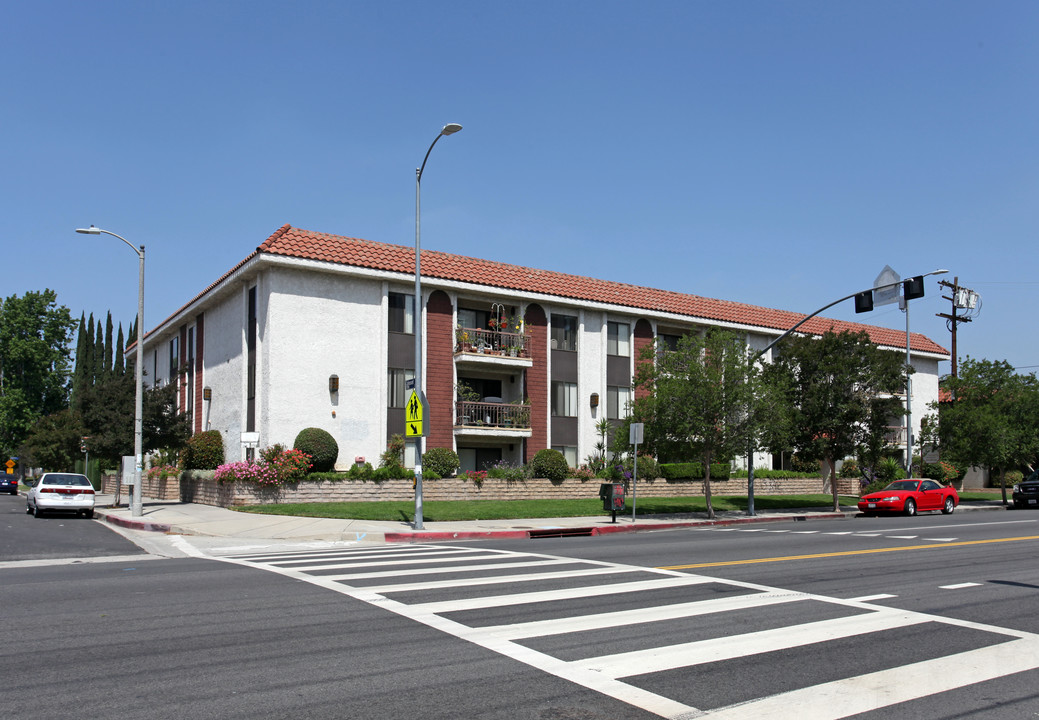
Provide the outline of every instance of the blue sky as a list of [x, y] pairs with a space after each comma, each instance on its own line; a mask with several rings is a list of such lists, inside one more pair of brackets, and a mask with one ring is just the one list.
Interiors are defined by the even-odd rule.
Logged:
[[[1027, 1], [891, 1], [423, 2], [196, 2], [2, 1], [0, 187], [4, 210], [2, 297], [49, 287], [77, 318], [82, 311], [129, 324], [136, 311], [136, 256], [115, 238], [76, 235], [73, 228], [95, 224], [147, 247], [146, 327], [153, 327], [234, 265], [282, 225], [407, 245], [414, 244], [414, 172], [443, 123], [460, 122], [465, 130], [438, 142], [423, 175], [422, 247], [806, 313], [868, 286], [886, 264], [906, 277], [943, 267], [982, 297], [982, 312], [959, 330], [959, 356], [1005, 360], [1029, 373], [1039, 367], [1035, 313], [1039, 172], [1039, 3]], [[912, 302], [911, 327], [950, 348], [938, 278], [927, 278], [927, 297]], [[826, 315], [904, 329], [904, 315], [891, 304], [857, 317], [849, 300]]]

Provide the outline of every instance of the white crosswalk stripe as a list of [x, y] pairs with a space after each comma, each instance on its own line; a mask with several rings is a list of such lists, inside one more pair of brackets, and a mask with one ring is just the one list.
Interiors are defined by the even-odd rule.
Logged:
[[[833, 720], [1039, 667], [1039, 635], [871, 604], [890, 595], [874, 595], [848, 600], [676, 571], [531, 553], [429, 545], [382, 548], [349, 548], [227, 556], [216, 559], [259, 568], [316, 584], [388, 610], [662, 717], [683, 720], [694, 717], [733, 720], [782, 716], [796, 706], [800, 720]], [[759, 697], [722, 707], [702, 708], [631, 683], [656, 673], [689, 671], [719, 663], [841, 640], [869, 642], [873, 634], [929, 624], [997, 635], [1003, 639], [984, 647]], [[667, 643], [684, 637], [679, 633], [662, 642], [640, 641], [640, 630], [659, 622], [654, 631], [697, 618], [723, 618], [725, 613], [742, 613], [748, 624], [737, 634]], [[625, 632], [626, 644], [620, 651], [607, 652], [613, 644], [577, 642], [567, 652], [535, 649], [568, 644], [577, 633]], [[539, 610], [597, 598], [624, 608], [556, 616]], [[482, 625], [466, 613], [502, 612], [508, 609], [535, 619]], [[785, 616], [805, 618], [771, 627], [766, 619], [776, 608], [788, 608]], [[917, 680], [912, 683], [897, 682], [908, 673]], [[641, 593], [659, 593], [640, 604]], [[817, 613], [820, 607], [831, 608], [822, 620]]]

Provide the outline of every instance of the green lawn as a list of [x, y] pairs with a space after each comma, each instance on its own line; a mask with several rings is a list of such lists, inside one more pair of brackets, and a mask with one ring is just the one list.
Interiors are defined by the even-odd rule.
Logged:
[[[599, 499], [575, 500], [459, 501], [427, 501], [423, 503], [423, 518], [427, 521], [454, 521], [595, 516], [606, 516]], [[387, 501], [383, 502], [343, 502], [280, 504], [236, 507], [239, 511], [267, 514], [346, 519], [412, 522], [414, 513], [414, 501]], [[662, 515], [707, 512], [704, 497], [648, 497], [637, 499], [637, 515]], [[755, 498], [755, 510], [761, 512], [793, 508], [817, 508], [823, 511], [832, 508], [832, 496], [823, 494], [788, 496], [763, 496]], [[712, 504], [716, 512], [746, 509], [747, 500], [745, 496], [714, 496]], [[858, 498], [841, 495], [841, 506], [854, 506]], [[624, 513], [631, 514], [631, 497]]]

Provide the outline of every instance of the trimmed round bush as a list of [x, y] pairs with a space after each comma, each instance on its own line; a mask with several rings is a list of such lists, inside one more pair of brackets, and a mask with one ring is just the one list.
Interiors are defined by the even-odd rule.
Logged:
[[220, 430], [210, 430], [194, 434], [188, 441], [183, 452], [183, 467], [187, 470], [215, 470], [225, 462], [224, 447]]
[[460, 466], [460, 461], [456, 452], [447, 448], [431, 448], [423, 454], [422, 458], [424, 474], [430, 471], [437, 474], [442, 478], [447, 477], [451, 477]]
[[564, 455], [559, 451], [551, 449], [544, 449], [537, 452], [530, 463], [533, 477], [542, 478], [558, 481], [565, 479], [569, 472], [569, 467]]
[[339, 447], [332, 435], [323, 429], [310, 427], [303, 430], [295, 437], [293, 447], [309, 455], [312, 459], [312, 472], [329, 472], [333, 470], [339, 453]]

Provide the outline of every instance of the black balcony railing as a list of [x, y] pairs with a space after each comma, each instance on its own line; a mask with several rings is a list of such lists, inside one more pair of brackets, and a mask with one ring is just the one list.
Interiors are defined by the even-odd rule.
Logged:
[[458, 401], [456, 405], [456, 416], [455, 425], [465, 427], [503, 428], [510, 429], [530, 429], [530, 406], [506, 403], [497, 403]]
[[472, 353], [529, 358], [528, 341], [529, 335], [525, 333], [515, 333], [496, 330], [489, 330], [458, 327], [455, 333], [455, 353]]

